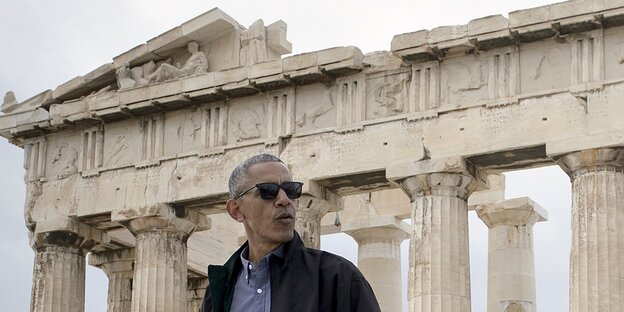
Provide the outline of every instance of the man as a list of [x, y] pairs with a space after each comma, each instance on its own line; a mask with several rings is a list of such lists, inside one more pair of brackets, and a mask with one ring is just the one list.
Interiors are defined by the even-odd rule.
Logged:
[[248, 240], [223, 266], [208, 266], [209, 285], [202, 306], [202, 312], [270, 312], [306, 312], [310, 311], [329, 312], [357, 311], [362, 312], [379, 312], [380, 308], [371, 287], [357, 268], [346, 259], [330, 253], [305, 247], [299, 235], [294, 231], [296, 210], [302, 189], [302, 183], [293, 181], [288, 168], [279, 158], [266, 154], [260, 154], [246, 160], [233, 170], [229, 180], [230, 199], [226, 203], [227, 212], [235, 220], [244, 225]]

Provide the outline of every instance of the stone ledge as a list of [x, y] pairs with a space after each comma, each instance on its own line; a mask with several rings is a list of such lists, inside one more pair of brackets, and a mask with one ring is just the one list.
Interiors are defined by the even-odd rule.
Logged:
[[421, 62], [463, 52], [468, 52], [476, 48], [480, 49], [490, 49], [514, 44], [519, 41], [524, 42], [529, 42], [547, 38], [557, 35], [581, 32], [604, 27], [612, 27], [624, 24], [624, 5], [610, 1], [570, 1], [523, 10], [511, 12], [508, 20], [501, 15], [490, 16], [473, 20], [466, 25], [444, 26], [435, 28], [431, 30], [421, 30], [394, 36], [391, 43], [391, 51], [396, 55], [408, 61]]

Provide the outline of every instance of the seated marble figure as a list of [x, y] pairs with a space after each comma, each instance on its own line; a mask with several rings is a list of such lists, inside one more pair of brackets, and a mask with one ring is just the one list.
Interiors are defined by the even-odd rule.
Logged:
[[161, 64], [159, 68], [150, 75], [148, 79], [149, 83], [156, 82], [160, 82], [181, 77], [199, 74], [207, 72], [208, 68], [208, 63], [206, 55], [199, 48], [199, 44], [194, 41], [188, 42], [188, 50], [191, 54], [190, 58], [185, 63], [180, 69], [168, 63]]

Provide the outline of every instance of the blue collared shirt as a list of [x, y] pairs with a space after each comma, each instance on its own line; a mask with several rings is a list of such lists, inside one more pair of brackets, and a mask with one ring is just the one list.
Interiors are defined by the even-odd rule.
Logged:
[[271, 306], [271, 292], [269, 264], [270, 256], [273, 255], [283, 258], [283, 245], [282, 245], [262, 258], [258, 263], [253, 263], [248, 260], [249, 250], [247, 246], [242, 252], [240, 257], [242, 264], [242, 269], [239, 273], [234, 290], [231, 312], [270, 312]]

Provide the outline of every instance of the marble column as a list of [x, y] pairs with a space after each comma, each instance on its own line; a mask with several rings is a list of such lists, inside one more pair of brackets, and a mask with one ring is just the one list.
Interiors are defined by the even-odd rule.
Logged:
[[533, 227], [534, 223], [547, 220], [547, 212], [529, 198], [524, 197], [500, 201], [488, 204], [483, 204], [476, 206], [476, 211], [479, 217], [489, 228], [488, 256], [488, 289], [487, 312], [507, 312], [515, 306], [522, 307], [523, 311], [532, 312], [536, 311], [536, 296], [533, 239]]
[[374, 291], [380, 305], [382, 311], [401, 311], [402, 307], [401, 258], [400, 243], [409, 236], [408, 227], [388, 227], [378, 227], [364, 228], [350, 231], [346, 233], [353, 237], [358, 244], [358, 267], [370, 284]]
[[33, 281], [31, 301], [31, 312], [83, 312], [85, 296], [85, 255], [94, 245], [94, 241], [74, 233], [63, 231], [52, 231], [50, 232], [33, 234], [31, 238], [31, 244], [35, 252], [35, 259], [33, 271]]
[[[409, 311], [414, 312], [466, 312], [471, 310], [470, 275], [467, 197], [480, 185], [478, 180], [463, 169], [446, 173], [425, 173], [406, 178], [400, 182], [402, 188], [410, 196], [412, 204], [412, 229], [410, 245], [410, 257], [408, 291]], [[430, 169], [445, 168], [449, 166], [443, 162], [434, 162]], [[457, 166], [465, 166], [463, 162], [456, 162]]]
[[194, 276], [196, 277], [188, 277], [188, 305], [187, 312], [200, 312], [201, 307], [206, 290], [208, 286], [208, 278], [206, 277]]
[[330, 203], [324, 199], [309, 195], [302, 195], [299, 201], [299, 205], [297, 209], [295, 229], [300, 235], [306, 247], [320, 249], [321, 221], [322, 217], [330, 210]]
[[136, 236], [135, 255], [135, 262], [132, 295], [132, 312], [187, 312], [187, 240], [196, 228], [196, 224], [188, 220], [172, 216], [149, 216], [133, 219], [128, 222], [127, 227]]
[[134, 271], [134, 248], [124, 249], [110, 250], [98, 252], [92, 252], [89, 257], [89, 264], [93, 266], [101, 268], [106, 274], [109, 280], [108, 289], [107, 308], [107, 312], [130, 312], [132, 305], [132, 282]]
[[621, 311], [624, 307], [624, 206], [624, 148], [599, 148], [575, 152], [565, 155], [558, 159], [558, 163], [570, 177], [572, 184], [572, 248], [570, 256], [570, 312], [592, 312]]

